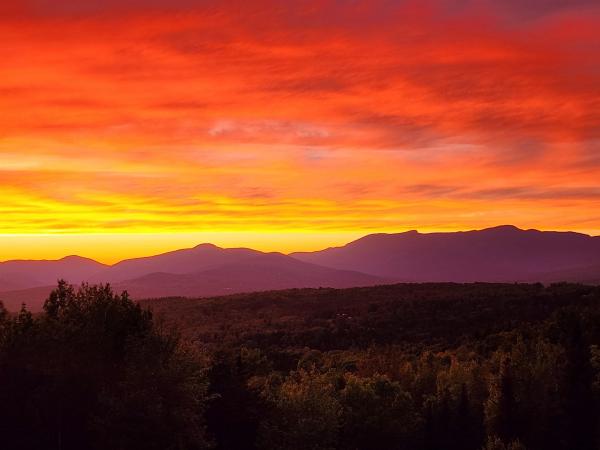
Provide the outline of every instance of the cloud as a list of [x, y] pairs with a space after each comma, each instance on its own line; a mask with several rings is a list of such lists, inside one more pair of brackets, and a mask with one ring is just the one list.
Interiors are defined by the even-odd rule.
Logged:
[[[31, 1], [9, 2], [12, 8], [2, 10], [0, 100], [4, 113], [0, 119], [0, 209], [11, 208], [11, 217], [0, 218], [0, 230], [24, 229], [50, 231], [70, 222], [73, 230], [99, 230], [105, 226], [121, 233], [155, 229], [237, 228], [244, 220], [259, 228], [339, 229], [450, 227], [474, 227], [500, 220], [520, 222], [547, 220], [547, 226], [565, 224], [564, 208], [568, 208], [571, 227], [579, 223], [589, 229], [589, 209], [596, 205], [600, 98], [600, 61], [599, 7], [591, 2], [398, 1], [345, 2], [316, 0], [289, 2], [143, 1]], [[48, 220], [29, 221], [41, 205], [48, 210]], [[104, 202], [102, 209], [90, 215], [90, 200]], [[211, 198], [215, 202], [193, 208], [199, 198]]]
[[539, 200], [561, 200], [565, 199], [578, 200], [600, 200], [600, 187], [594, 186], [569, 187], [549, 188], [527, 186], [518, 186], [514, 187], [505, 187], [493, 189], [487, 189], [475, 191], [467, 194], [468, 197], [490, 200], [501, 199], [516, 199]]

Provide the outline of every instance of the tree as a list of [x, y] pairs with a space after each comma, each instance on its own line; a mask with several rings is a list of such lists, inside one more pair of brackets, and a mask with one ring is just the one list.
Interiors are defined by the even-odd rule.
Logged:
[[83, 286], [77, 290], [61, 281], [45, 304], [43, 314], [34, 318], [25, 308], [2, 327], [6, 336], [0, 349], [0, 387], [0, 423], [6, 426], [2, 442], [7, 448], [30, 449], [44, 448], [65, 450], [87, 448], [110, 449], [200, 449], [210, 447], [205, 435], [204, 411], [207, 400], [207, 379], [201, 358], [173, 333], [164, 331], [155, 324], [151, 313], [130, 300], [126, 294], [115, 295], [109, 286]]
[[265, 393], [272, 405], [272, 411], [269, 417], [263, 422], [259, 440], [259, 448], [278, 450], [330, 450], [336, 448], [338, 433], [340, 426], [341, 406], [334, 394], [334, 388], [331, 377], [327, 374], [301, 369], [294, 373], [278, 386], [267, 386]]
[[209, 431], [217, 442], [217, 448], [225, 450], [247, 450], [255, 447], [260, 419], [265, 413], [264, 401], [260, 396], [260, 389], [255, 390], [250, 386], [252, 378], [256, 376], [267, 376], [272, 369], [269, 361], [259, 350], [243, 348], [236, 352], [217, 351], [213, 354], [211, 368], [209, 372], [210, 384], [210, 391], [215, 397], [210, 403], [206, 416]]
[[363, 378], [346, 373], [344, 387], [339, 393], [339, 397], [342, 408], [342, 428], [340, 434], [341, 448], [348, 449], [412, 449], [415, 445], [415, 438], [420, 421], [410, 395], [402, 390], [399, 383], [391, 381], [388, 377], [379, 375]]
[[457, 401], [455, 429], [455, 449], [464, 450], [478, 448], [481, 444], [480, 438], [477, 432], [477, 427], [479, 424], [472, 410], [470, 397], [466, 383], [461, 383], [460, 387], [459, 396]]
[[565, 350], [565, 371], [563, 383], [563, 402], [564, 414], [563, 421], [566, 441], [569, 449], [578, 450], [593, 450], [597, 448], [595, 444], [596, 438], [595, 434], [596, 416], [593, 387], [594, 373], [591, 361], [592, 356], [589, 345], [584, 338], [580, 315], [570, 310], [562, 313], [558, 319], [559, 326], [562, 331], [562, 340]]
[[518, 435], [518, 417], [517, 402], [515, 396], [515, 382], [512, 370], [511, 361], [509, 357], [505, 357], [502, 361], [499, 375], [491, 382], [489, 396], [485, 406], [486, 423], [488, 434], [499, 437], [501, 440], [509, 442], [516, 439]]
[[510, 442], [507, 446], [500, 438], [496, 437], [489, 437], [487, 442], [483, 450], [526, 450], [526, 447], [518, 440]]

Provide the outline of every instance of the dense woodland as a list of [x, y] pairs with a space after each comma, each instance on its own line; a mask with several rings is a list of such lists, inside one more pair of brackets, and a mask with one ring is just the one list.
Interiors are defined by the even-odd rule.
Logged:
[[208, 299], [156, 299], [138, 304], [107, 286], [84, 286], [76, 290], [62, 281], [46, 302], [43, 313], [34, 315], [25, 310], [13, 315], [0, 308], [0, 423], [3, 449], [260, 449], [553, 450], [593, 450], [599, 448], [600, 364], [600, 288], [570, 284], [408, 284], [348, 289], [304, 289], [240, 295]]

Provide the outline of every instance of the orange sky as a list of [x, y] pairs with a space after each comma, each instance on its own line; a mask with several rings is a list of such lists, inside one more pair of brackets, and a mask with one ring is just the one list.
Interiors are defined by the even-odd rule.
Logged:
[[376, 231], [473, 229], [508, 223], [527, 228], [574, 230], [600, 235], [600, 7], [595, 1], [428, 1], [305, 1], [77, 0], [10, 0], [0, 7], [0, 259], [53, 257], [77, 253], [107, 261], [210, 241], [221, 245], [285, 251], [321, 248]]

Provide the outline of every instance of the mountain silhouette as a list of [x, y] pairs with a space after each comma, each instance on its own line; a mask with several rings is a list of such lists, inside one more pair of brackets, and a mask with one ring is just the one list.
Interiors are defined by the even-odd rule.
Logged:
[[4, 290], [26, 288], [55, 284], [57, 280], [62, 278], [67, 279], [74, 283], [79, 283], [88, 279], [93, 275], [108, 267], [94, 260], [77, 256], [68, 256], [58, 260], [13, 260], [0, 263], [0, 290]]
[[86, 258], [71, 256], [59, 260], [27, 261], [11, 261], [0, 263], [0, 299], [12, 310], [18, 309], [23, 301], [33, 310], [38, 310], [58, 279], [64, 279], [73, 284], [84, 282], [113, 284], [117, 290], [127, 290], [135, 299], [171, 296], [201, 297], [246, 292], [307, 287], [353, 287], [398, 282], [545, 282], [570, 281], [600, 284], [600, 238], [572, 232], [544, 232], [536, 230], [524, 230], [509, 225], [473, 231], [441, 233], [420, 233], [415, 231], [393, 234], [371, 234], [343, 246], [314, 252], [302, 252], [286, 255], [279, 253], [266, 253], [246, 248], [223, 249], [209, 243], [152, 256], [125, 260], [110, 266]]
[[115, 284], [116, 290], [126, 290], [135, 298], [143, 298], [177, 296], [197, 297], [214, 296], [245, 292], [313, 287], [331, 287], [338, 288], [384, 284], [391, 281], [383, 278], [351, 271], [333, 269], [299, 261], [279, 253], [258, 254], [258, 255], [197, 272], [186, 274], [154, 273], [135, 279]]
[[580, 267], [589, 271], [600, 264], [600, 238], [572, 232], [544, 232], [536, 230], [523, 230], [513, 226], [507, 225], [475, 231], [439, 233], [420, 233], [415, 231], [393, 234], [376, 234], [368, 235], [341, 247], [329, 248], [321, 251], [293, 253], [293, 257], [303, 261], [339, 269], [357, 271], [400, 281], [413, 282], [442, 281], [463, 282], [485, 281], [494, 282], [537, 281], [569, 281]]
[[[338, 270], [303, 262], [280, 253], [265, 253], [248, 249], [223, 249], [206, 243], [193, 248], [175, 251], [151, 257], [126, 260], [109, 267], [103, 265], [100, 271], [88, 277], [74, 281], [67, 275], [61, 277], [76, 285], [82, 281], [98, 283], [112, 283], [116, 291], [127, 290], [134, 299], [174, 296], [202, 297], [246, 292], [309, 287], [334, 287], [338, 288], [384, 284], [392, 281], [383, 278], [351, 271]], [[0, 299], [9, 310], [17, 310], [23, 302], [33, 311], [40, 311], [44, 301], [54, 286], [56, 279], [45, 286], [30, 286], [26, 289], [0, 289]]]
[[217, 267], [225, 264], [243, 261], [248, 259], [255, 258], [264, 253], [246, 248], [236, 248], [224, 249], [211, 244], [201, 244], [193, 248], [178, 250], [161, 254], [154, 256], [123, 260], [92, 276], [89, 281], [94, 282], [107, 282], [114, 283], [137, 278], [149, 274], [162, 272], [172, 274], [188, 274]]

